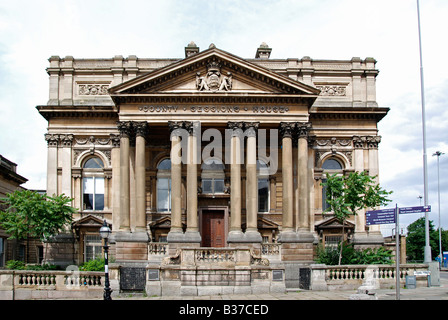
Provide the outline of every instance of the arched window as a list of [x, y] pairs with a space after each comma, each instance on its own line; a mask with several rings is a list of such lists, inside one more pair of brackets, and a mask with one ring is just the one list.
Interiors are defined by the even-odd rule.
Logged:
[[258, 187], [258, 212], [269, 212], [269, 198], [270, 200], [269, 191], [270, 193], [269, 186], [269, 168], [265, 161], [259, 159], [257, 162]]
[[[328, 158], [330, 159], [325, 160], [323, 164], [322, 163], [323, 175], [324, 179], [323, 177], [322, 183], [326, 182], [325, 176], [326, 178], [326, 174], [337, 174], [341, 173], [342, 174], [343, 167], [341, 163], [337, 160], [333, 158]], [[327, 189], [325, 185], [323, 185], [322, 188], [322, 211], [326, 211], [329, 207], [329, 206], [326, 200], [327, 193]]]
[[171, 212], [171, 159], [163, 159], [157, 167], [157, 210], [160, 212]]
[[104, 170], [104, 164], [102, 160], [98, 157], [90, 157], [84, 162], [82, 176], [83, 174], [83, 210], [87, 210], [98, 211], [104, 210], [104, 195], [105, 191]]
[[212, 158], [205, 160], [201, 166], [202, 172], [201, 171], [202, 187], [202, 193], [207, 194], [223, 194], [225, 188], [224, 181], [225, 175], [224, 170], [224, 166], [220, 159], [216, 159]]

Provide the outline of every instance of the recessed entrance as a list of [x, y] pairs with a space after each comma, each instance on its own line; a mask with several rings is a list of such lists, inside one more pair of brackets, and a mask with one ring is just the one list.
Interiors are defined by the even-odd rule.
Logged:
[[201, 208], [201, 234], [202, 240], [201, 247], [226, 247], [226, 222], [227, 210], [223, 208]]

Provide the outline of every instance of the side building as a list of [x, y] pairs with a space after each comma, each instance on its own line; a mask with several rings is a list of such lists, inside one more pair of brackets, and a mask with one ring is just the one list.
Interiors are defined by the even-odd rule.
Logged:
[[[373, 58], [342, 60], [319, 60], [309, 58], [270, 59], [271, 48], [263, 43], [256, 51], [255, 59], [244, 59], [212, 46], [202, 51], [192, 42], [185, 49], [185, 59], [159, 59], [116, 56], [110, 59], [80, 59], [52, 56], [48, 70], [50, 84], [48, 104], [37, 106], [38, 111], [48, 122], [47, 194], [63, 193], [73, 198], [73, 206], [79, 210], [70, 232], [55, 239], [44, 255], [48, 262], [63, 264], [83, 263], [101, 253], [101, 241], [98, 231], [105, 219], [112, 229], [112, 254], [117, 264], [145, 265], [159, 254], [174, 255], [185, 248], [249, 248], [274, 263], [293, 264], [312, 264], [317, 245], [334, 246], [342, 239], [342, 226], [326, 210], [325, 191], [321, 185], [326, 173], [346, 174], [350, 172], [367, 170], [371, 175], [378, 175], [378, 146], [381, 140], [377, 125], [390, 109], [378, 106], [376, 99], [376, 62]], [[381, 246], [384, 242], [378, 226], [366, 226], [364, 211], [345, 224], [351, 242], [360, 247]]]

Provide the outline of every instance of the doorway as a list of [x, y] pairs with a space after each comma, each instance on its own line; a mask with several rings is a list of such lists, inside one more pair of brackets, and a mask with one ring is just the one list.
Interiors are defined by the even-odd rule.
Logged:
[[201, 247], [226, 247], [226, 210], [222, 208], [221, 209], [215, 208], [212, 209], [208, 208], [202, 208], [201, 211], [201, 234], [202, 240]]

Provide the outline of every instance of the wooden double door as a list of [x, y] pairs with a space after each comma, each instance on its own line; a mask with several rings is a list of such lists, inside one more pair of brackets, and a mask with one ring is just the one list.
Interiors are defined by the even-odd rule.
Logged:
[[222, 209], [202, 209], [201, 220], [201, 234], [202, 240], [201, 247], [226, 247], [226, 210]]

